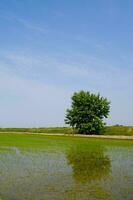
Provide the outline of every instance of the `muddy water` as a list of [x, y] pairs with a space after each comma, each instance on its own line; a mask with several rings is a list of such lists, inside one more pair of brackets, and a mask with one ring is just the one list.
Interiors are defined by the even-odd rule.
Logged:
[[124, 199], [133, 200], [133, 147], [111, 146], [100, 147], [96, 146], [85, 148], [77, 144], [76, 146], [72, 146], [65, 151], [57, 150], [56, 152], [44, 149], [39, 150], [31, 149], [22, 150], [21, 148], [0, 146], [0, 198], [4, 200], [90, 200], [98, 200], [102, 199], [115, 200], [126, 200]]

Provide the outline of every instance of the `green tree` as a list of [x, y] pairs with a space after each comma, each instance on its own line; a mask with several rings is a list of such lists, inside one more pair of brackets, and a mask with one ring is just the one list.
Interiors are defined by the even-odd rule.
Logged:
[[109, 112], [110, 108], [110, 102], [106, 99], [108, 98], [101, 97], [100, 94], [94, 94], [87, 91], [80, 91], [74, 93], [71, 99], [72, 99], [72, 104], [70, 109], [67, 109], [65, 119], [65, 123], [70, 125], [72, 128], [76, 129], [78, 133], [93, 134], [99, 134], [105, 125], [105, 124], [103, 121], [103, 119], [108, 117]]

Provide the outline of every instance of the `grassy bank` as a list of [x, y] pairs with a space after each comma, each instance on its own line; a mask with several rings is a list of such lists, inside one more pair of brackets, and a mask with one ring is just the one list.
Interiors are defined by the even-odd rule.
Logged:
[[[50, 133], [48, 134], [53, 133], [51, 134], [56, 133], [71, 134], [75, 132], [70, 128], [66, 127], [50, 127], [48, 128], [0, 128], [0, 132], [11, 133], [11, 132], [15, 133], [13, 132], [28, 133]], [[108, 126], [102, 131], [101, 135], [119, 135], [119, 136], [123, 135], [128, 136], [133, 136], [133, 126]]]
[[60, 133], [69, 134], [73, 133], [73, 130], [71, 128], [63, 127], [49, 127], [47, 128], [0, 128], [0, 132], [15, 132], [30, 133]]
[[102, 133], [104, 135], [122, 135], [129, 136], [133, 136], [133, 126], [110, 126], [106, 127]]

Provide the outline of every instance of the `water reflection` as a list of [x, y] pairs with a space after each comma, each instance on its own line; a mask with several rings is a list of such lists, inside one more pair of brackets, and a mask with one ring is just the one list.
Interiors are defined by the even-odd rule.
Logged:
[[55, 199], [60, 200], [71, 199], [66, 192], [72, 184], [71, 173], [71, 167], [68, 167], [67, 162], [65, 156], [62, 152], [55, 153], [57, 152], [41, 151], [24, 151], [13, 147], [13, 148], [4, 147], [0, 149], [4, 151], [0, 153], [0, 199], [9, 200], [43, 200], [47, 199], [48, 200]]
[[123, 200], [128, 199], [133, 199], [133, 147], [130, 148], [109, 146], [99, 146], [100, 144], [89, 140], [89, 142], [74, 142], [72, 146], [65, 145], [66, 149], [55, 151], [46, 148], [43, 150], [30, 149], [24, 150], [20, 148], [12, 147], [0, 147], [0, 197], [6, 200], [52, 200], [50, 199], [59, 200], [88, 200], [119, 199]]
[[73, 172], [73, 177], [76, 181], [81, 182], [86, 182], [94, 180], [99, 180], [108, 175], [111, 169], [111, 163], [109, 158], [106, 154], [105, 156], [104, 149], [101, 147], [91, 146], [90, 148], [86, 148], [80, 145], [76, 145], [78, 146], [71, 148], [67, 154], [68, 164], [70, 164], [72, 166]]

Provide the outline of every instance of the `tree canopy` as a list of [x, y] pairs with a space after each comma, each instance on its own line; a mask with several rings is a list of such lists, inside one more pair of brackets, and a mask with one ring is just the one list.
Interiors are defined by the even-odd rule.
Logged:
[[80, 91], [74, 93], [71, 99], [72, 101], [71, 108], [66, 110], [65, 123], [70, 125], [70, 126], [78, 131], [78, 133], [93, 134], [99, 134], [100, 132], [103, 128], [105, 124], [103, 120], [103, 119], [108, 117], [110, 108], [110, 101], [107, 100], [107, 98], [101, 97], [99, 93], [97, 94], [90, 93], [89, 91]]

